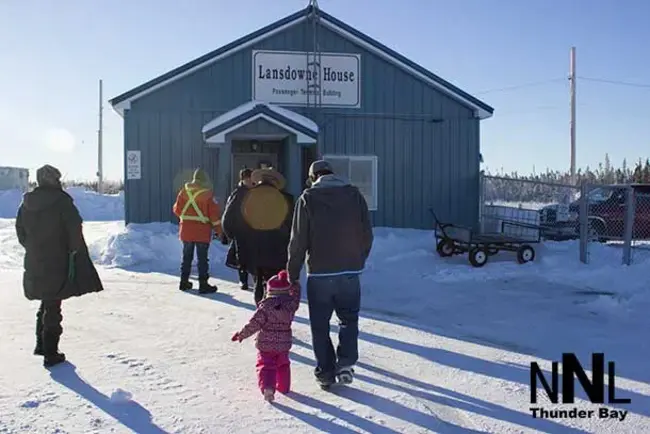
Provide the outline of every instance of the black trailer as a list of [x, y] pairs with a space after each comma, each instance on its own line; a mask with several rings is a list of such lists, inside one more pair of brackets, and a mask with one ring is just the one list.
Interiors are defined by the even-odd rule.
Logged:
[[[441, 257], [448, 257], [460, 254], [468, 253], [470, 263], [475, 267], [483, 267], [487, 262], [489, 257], [497, 254], [501, 251], [517, 252], [517, 261], [521, 264], [533, 261], [535, 257], [535, 249], [530, 245], [541, 243], [541, 227], [534, 225], [515, 221], [501, 220], [501, 233], [478, 233], [471, 228], [450, 223], [440, 222], [432, 209], [431, 211], [435, 221], [435, 235], [437, 242], [436, 250]], [[508, 228], [534, 234], [529, 236], [512, 236], [505, 233]]]

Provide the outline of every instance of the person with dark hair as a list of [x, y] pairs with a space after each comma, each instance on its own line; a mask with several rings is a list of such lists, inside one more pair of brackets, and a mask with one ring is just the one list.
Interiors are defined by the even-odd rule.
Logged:
[[87, 294], [103, 291], [103, 286], [95, 267], [91, 260], [82, 230], [82, 219], [71, 197], [63, 190], [60, 180], [61, 172], [53, 166], [45, 165], [37, 170], [36, 176], [38, 186], [32, 191], [25, 194], [18, 210], [15, 225], [18, 241], [25, 249], [23, 282], [24, 294], [28, 300], [41, 300], [40, 307], [36, 316], [36, 345], [33, 353], [44, 357], [43, 363], [46, 368], [66, 361], [65, 354], [59, 352], [59, 342], [63, 331], [61, 310], [62, 300]]
[[212, 238], [213, 230], [219, 237], [222, 232], [219, 205], [215, 202], [212, 188], [209, 184], [207, 175], [202, 169], [198, 168], [194, 171], [192, 183], [188, 183], [179, 191], [173, 207], [173, 212], [179, 219], [179, 237], [183, 244], [183, 250], [181, 268], [181, 278], [179, 289], [185, 291], [192, 289], [192, 284], [189, 280], [195, 249], [198, 260], [199, 294], [205, 294], [217, 292], [217, 287], [209, 284], [209, 248]]
[[[313, 163], [309, 170], [309, 186], [295, 202], [287, 268], [291, 282], [298, 282], [303, 264], [307, 257], [307, 292], [312, 341], [316, 360], [315, 377], [321, 387], [326, 388], [335, 382], [350, 383], [353, 379], [353, 367], [358, 359], [358, 322], [361, 292], [359, 277], [363, 270], [372, 247], [373, 235], [367, 203], [360, 191], [345, 180], [335, 175], [329, 162], [322, 160]], [[335, 352], [330, 336], [330, 320], [335, 311], [339, 321], [339, 345]]]
[[287, 259], [287, 248], [290, 237], [293, 200], [291, 196], [283, 191], [287, 180], [281, 174], [271, 168], [253, 170], [251, 177], [253, 188], [239, 191], [227, 205], [223, 217], [223, 228], [228, 238], [235, 240], [239, 262], [245, 265], [247, 271], [255, 276], [254, 300], [257, 305], [264, 297], [264, 289], [267, 281], [285, 267]]
[[[246, 268], [246, 264], [242, 263], [237, 252], [237, 243], [233, 240], [228, 240], [224, 233], [222, 241], [223, 244], [230, 244], [226, 257], [226, 266], [233, 268], [238, 270], [240, 284], [240, 288], [246, 291], [249, 289], [248, 282], [248, 272]], [[239, 177], [240, 181], [235, 189], [229, 196], [226, 203], [226, 207], [239, 193], [253, 187], [252, 180], [251, 182], [252, 169], [244, 168], [239, 171]]]

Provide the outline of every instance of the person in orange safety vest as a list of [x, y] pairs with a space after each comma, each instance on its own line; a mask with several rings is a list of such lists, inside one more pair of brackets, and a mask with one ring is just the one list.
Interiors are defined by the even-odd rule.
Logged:
[[209, 263], [208, 252], [214, 231], [218, 237], [222, 237], [221, 220], [221, 212], [219, 206], [213, 198], [213, 191], [208, 185], [208, 179], [206, 173], [198, 167], [194, 173], [192, 182], [185, 184], [178, 193], [176, 200], [173, 206], [173, 212], [180, 219], [179, 230], [179, 237], [183, 244], [180, 290], [185, 291], [192, 289], [192, 284], [189, 280], [195, 249], [198, 263], [199, 293], [203, 294], [217, 292], [217, 287], [208, 283], [209, 277]]

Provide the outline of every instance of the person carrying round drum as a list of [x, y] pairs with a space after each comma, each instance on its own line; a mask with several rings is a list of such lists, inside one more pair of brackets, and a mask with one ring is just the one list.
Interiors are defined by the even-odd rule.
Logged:
[[222, 218], [223, 229], [228, 239], [233, 239], [237, 244], [238, 261], [246, 266], [248, 272], [256, 277], [254, 296], [256, 306], [264, 297], [264, 288], [269, 279], [285, 268], [288, 257], [288, 246], [291, 229], [293, 202], [292, 196], [283, 191], [287, 182], [282, 174], [270, 167], [254, 170], [251, 176], [253, 187], [249, 189], [243, 189], [236, 193], [227, 205]]

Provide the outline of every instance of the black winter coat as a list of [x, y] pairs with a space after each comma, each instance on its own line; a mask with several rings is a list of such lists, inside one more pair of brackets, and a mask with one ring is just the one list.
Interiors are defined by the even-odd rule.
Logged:
[[241, 266], [250, 273], [255, 275], [258, 268], [263, 268], [277, 270], [284, 269], [287, 264], [289, 243], [293, 213], [293, 196], [281, 191], [282, 196], [287, 203], [288, 211], [281, 226], [273, 230], [256, 230], [250, 226], [244, 217], [242, 207], [244, 200], [249, 193], [256, 189], [267, 189], [271, 186], [267, 184], [261, 184], [250, 189], [243, 189], [235, 191], [224, 212], [222, 220], [222, 225], [224, 232], [229, 239], [233, 240], [234, 251], [227, 255], [226, 264], [233, 268]]
[[16, 221], [16, 232], [20, 243], [25, 249], [23, 283], [25, 297], [30, 300], [61, 300], [94, 292], [99, 292], [104, 289], [95, 267], [90, 257], [82, 232], [82, 219], [71, 197], [59, 187], [38, 187], [31, 192], [25, 194], [18, 210]]
[[[247, 268], [244, 263], [240, 263], [239, 256], [237, 249], [237, 243], [231, 238], [225, 261], [225, 265], [230, 268], [237, 269], [245, 269]], [[248, 187], [240, 183], [231, 193], [227, 199], [226, 204], [224, 208], [224, 215], [226, 210], [233, 199], [240, 195], [244, 195], [247, 190], [248, 192]]]

